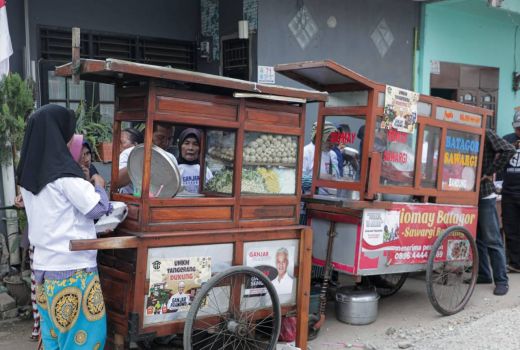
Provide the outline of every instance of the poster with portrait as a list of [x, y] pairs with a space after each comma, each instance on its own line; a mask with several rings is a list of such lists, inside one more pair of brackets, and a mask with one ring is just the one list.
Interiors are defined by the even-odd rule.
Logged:
[[146, 315], [175, 313], [178, 312], [186, 312], [189, 308], [199, 288], [211, 278], [211, 271], [212, 259], [208, 256], [202, 257], [166, 258], [159, 258], [151, 261], [149, 274], [150, 278], [150, 284], [146, 308]]
[[[273, 285], [278, 295], [281, 302], [291, 300], [296, 289], [297, 284], [294, 274], [294, 267], [298, 257], [297, 240], [279, 240], [277, 241], [251, 242], [245, 244], [244, 251], [245, 256], [244, 259], [246, 265], [257, 268], [266, 275]], [[265, 296], [267, 292], [266, 289], [261, 281], [252, 279], [244, 288], [244, 297], [248, 298]]]
[[388, 85], [387, 84], [385, 92], [384, 116], [381, 127], [385, 129], [395, 129], [400, 132], [413, 133], [417, 122], [417, 107], [420, 95], [421, 94], [415, 92]]

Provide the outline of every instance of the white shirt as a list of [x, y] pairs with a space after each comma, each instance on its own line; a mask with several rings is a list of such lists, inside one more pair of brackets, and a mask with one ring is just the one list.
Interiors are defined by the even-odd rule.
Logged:
[[293, 285], [293, 280], [286, 272], [285, 274], [280, 280], [277, 276], [272, 282], [272, 283], [276, 290], [278, 294], [279, 295], [286, 294], [290, 294], [292, 293]]
[[[185, 191], [192, 193], [199, 193], [200, 171], [200, 164], [179, 164], [179, 170], [181, 175], [182, 183]], [[210, 180], [213, 176], [211, 170], [208, 168], [206, 168], [206, 172], [205, 179], [206, 182]]]
[[172, 310], [174, 311], [178, 310], [179, 307], [190, 305], [190, 297], [188, 294], [182, 293], [175, 293], [168, 301], [167, 306], [168, 310]]
[[[332, 170], [332, 176], [339, 177], [339, 171], [337, 159], [337, 156], [334, 151], [331, 150], [327, 152], [321, 152], [320, 167], [320, 171], [319, 176], [321, 177], [322, 174], [329, 174], [329, 168], [333, 169]], [[304, 147], [304, 152], [302, 166], [302, 177], [308, 176], [312, 176], [314, 161], [315, 145], [311, 142]], [[334, 192], [334, 189], [329, 189], [320, 187], [318, 190], [318, 194], [330, 194]]]
[[91, 211], [100, 200], [100, 195], [95, 190], [91, 183], [81, 178], [75, 177], [65, 177], [56, 180], [48, 184], [36, 195], [22, 188], [21, 190], [28, 221], [30, 243], [35, 247], [33, 266], [34, 270], [55, 271], [71, 270], [96, 267], [96, 250], [78, 251], [70, 252], [69, 247], [70, 240], [85, 239], [96, 239], [94, 221], [84, 216]]
[[[127, 167], [129, 155], [134, 148], [136, 146], [132, 146], [132, 147], [126, 149], [122, 152], [120, 153], [119, 158], [119, 170], [123, 169]], [[119, 192], [125, 194], [133, 194], [133, 187], [132, 183], [130, 183], [125, 186], [121, 188], [120, 188]]]

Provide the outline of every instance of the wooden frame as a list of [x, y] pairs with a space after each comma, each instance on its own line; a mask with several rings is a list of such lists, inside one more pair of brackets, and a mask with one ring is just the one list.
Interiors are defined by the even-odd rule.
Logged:
[[[146, 123], [142, 197], [119, 194], [114, 180], [111, 184], [111, 199], [127, 202], [129, 210], [128, 217], [109, 238], [71, 242], [71, 250], [100, 249], [99, 262], [103, 290], [106, 295], [110, 329], [114, 347], [123, 346], [120, 341], [130, 342], [183, 331], [184, 321], [175, 321], [148, 326], [143, 323], [144, 297], [149, 287], [146, 277], [148, 248], [229, 243], [233, 245], [233, 265], [243, 265], [244, 243], [249, 242], [294, 239], [299, 240], [299, 255], [295, 263], [295, 275], [298, 279], [296, 304], [282, 307], [283, 314], [296, 313], [298, 319], [297, 346], [306, 349], [312, 239], [312, 229], [298, 225], [304, 134], [305, 118], [305, 104], [293, 101], [326, 101], [328, 94], [322, 92], [267, 85], [176, 69], [158, 67], [111, 59], [105, 61], [81, 60], [77, 70], [69, 63], [56, 69], [56, 75], [67, 76], [78, 73], [82, 79], [116, 84], [116, 97], [113, 138], [120, 139], [122, 121], [141, 121]], [[209, 196], [202, 198], [150, 198], [149, 190], [153, 124], [156, 120], [205, 128], [220, 128], [234, 130], [235, 136], [234, 178], [232, 196]], [[294, 195], [241, 195], [242, 156], [245, 132], [271, 133], [298, 137], [295, 191]], [[262, 94], [276, 95], [282, 101], [232, 97], [235, 91]], [[112, 179], [117, 179], [119, 171], [119, 143], [115, 141], [113, 149]]]
[[[359, 182], [342, 182], [330, 180], [320, 179], [319, 174], [321, 147], [320, 142], [316, 143], [311, 193], [316, 193], [317, 188], [324, 187], [357, 191], [361, 192], [361, 199], [372, 201], [380, 194], [409, 194], [415, 196], [422, 202], [476, 205], [478, 201], [478, 194], [480, 183], [480, 177], [484, 144], [486, 120], [492, 115], [492, 111], [486, 109], [465, 105], [457, 102], [424, 95], [420, 95], [419, 103], [427, 103], [430, 107], [430, 115], [419, 114], [417, 124], [417, 135], [415, 155], [414, 181], [412, 186], [393, 186], [380, 184], [381, 167], [382, 163], [381, 154], [373, 151], [377, 118], [384, 114], [381, 96], [385, 94], [385, 85], [374, 82], [332, 61], [327, 60], [277, 65], [276, 71], [308, 86], [333, 93], [338, 92], [366, 91], [368, 95], [366, 106], [328, 107], [325, 102], [320, 102], [317, 121], [316, 139], [321, 140], [325, 116], [356, 116], [365, 118], [365, 136], [361, 153], [361, 169]], [[471, 133], [480, 137], [480, 147], [476, 172], [476, 183], [473, 191], [450, 191], [442, 189], [442, 173], [444, 162], [446, 137], [448, 130]], [[439, 128], [441, 132], [441, 142], [439, 148], [436, 182], [436, 188], [424, 187], [421, 183], [422, 172], [421, 165], [424, 131], [427, 126]], [[456, 111], [481, 116], [480, 127], [465, 125], [436, 118], [440, 109]]]

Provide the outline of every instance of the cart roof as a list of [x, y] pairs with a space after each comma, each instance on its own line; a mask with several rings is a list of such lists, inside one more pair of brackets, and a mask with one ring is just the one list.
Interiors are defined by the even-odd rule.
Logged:
[[[327, 101], [329, 93], [325, 92], [263, 84], [209, 74], [173, 68], [163, 67], [138, 63], [109, 58], [105, 60], [81, 59], [80, 74], [82, 80], [94, 81], [106, 83], [114, 83], [120, 81], [143, 81], [149, 78], [195, 84], [212, 87], [251, 92], [259, 94], [267, 94], [305, 99], [309, 101]], [[73, 76], [73, 63], [68, 63], [56, 68], [56, 74], [60, 76]]]
[[352, 91], [373, 89], [377, 86], [383, 86], [331, 60], [321, 60], [319, 61], [309, 61], [285, 64], [280, 64], [275, 66], [275, 71], [292, 79], [312, 88], [322, 91]]

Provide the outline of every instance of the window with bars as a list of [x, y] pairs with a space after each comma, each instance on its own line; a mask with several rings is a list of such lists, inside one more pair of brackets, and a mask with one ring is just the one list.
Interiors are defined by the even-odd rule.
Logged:
[[249, 69], [249, 40], [245, 39], [239, 39], [235, 38], [222, 41], [222, 72], [223, 76], [245, 80], [250, 80]]

